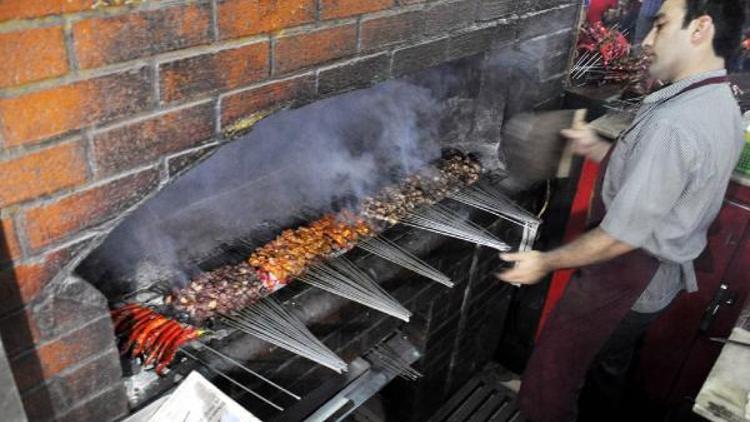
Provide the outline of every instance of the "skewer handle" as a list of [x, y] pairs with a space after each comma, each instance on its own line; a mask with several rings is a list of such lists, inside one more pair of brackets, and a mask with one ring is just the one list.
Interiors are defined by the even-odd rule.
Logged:
[[[560, 178], [564, 178], [569, 177], [572, 165], [573, 155], [573, 146], [572, 142], [567, 142], [561, 156], [558, 166], [557, 177]], [[577, 109], [574, 114], [571, 126], [572, 129], [582, 129], [586, 127], [586, 121], [587, 109]]]

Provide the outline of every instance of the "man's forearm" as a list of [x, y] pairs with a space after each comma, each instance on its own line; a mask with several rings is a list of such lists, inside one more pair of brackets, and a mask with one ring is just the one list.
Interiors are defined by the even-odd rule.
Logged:
[[588, 232], [574, 241], [566, 245], [543, 254], [544, 261], [549, 271], [566, 268], [573, 268], [603, 262], [636, 249], [636, 248], [626, 243], [622, 242], [611, 236], [601, 229], [597, 228]]

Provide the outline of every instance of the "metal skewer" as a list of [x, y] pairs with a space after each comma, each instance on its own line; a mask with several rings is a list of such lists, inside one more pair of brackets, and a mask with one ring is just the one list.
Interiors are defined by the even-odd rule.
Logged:
[[269, 296], [260, 301], [239, 311], [232, 315], [221, 315], [222, 322], [231, 327], [243, 332], [254, 336], [318, 363], [340, 373], [346, 370], [347, 364], [329, 349], [309, 331], [302, 321], [293, 315], [274, 299]]
[[582, 61], [579, 61], [573, 70], [574, 70], [573, 75], [572, 75], [574, 79], [576, 79], [580, 76], [577, 75], [580, 71], [582, 69], [593, 60], [597, 53], [587, 53], [586, 59]]
[[310, 268], [297, 279], [316, 287], [359, 303], [405, 321], [409, 321], [411, 313], [387, 293], [379, 284], [363, 271], [344, 257], [338, 257], [326, 263], [316, 264]]
[[281, 333], [276, 330], [272, 332], [266, 329], [258, 328], [254, 323], [248, 323], [243, 319], [238, 319], [227, 316], [223, 316], [223, 321], [226, 325], [245, 333], [261, 339], [296, 354], [304, 357], [340, 373], [346, 371], [346, 364], [334, 355], [329, 356], [313, 348], [298, 341], [290, 341], [285, 338], [288, 334]]
[[495, 189], [482, 184], [477, 184], [455, 193], [450, 196], [452, 199], [492, 214], [520, 226], [523, 230], [519, 247], [519, 251], [525, 251], [530, 249], [535, 239], [541, 222], [537, 217], [516, 204], [509, 198]]
[[285, 410], [282, 407], [267, 399], [259, 394], [248, 388], [232, 378], [226, 375], [212, 367], [206, 362], [190, 352], [183, 348], [179, 350], [190, 358], [195, 360], [216, 374], [227, 380], [270, 406], [280, 411]]
[[511, 249], [506, 243], [498, 239], [492, 234], [486, 230], [447, 208], [438, 204], [412, 212], [401, 220], [401, 223], [410, 226], [489, 247], [505, 252]]
[[409, 363], [403, 360], [394, 350], [387, 346], [382, 344], [378, 344], [371, 349], [366, 356], [379, 366], [386, 370], [407, 380], [413, 381], [423, 376], [420, 372], [412, 368]]
[[248, 373], [258, 378], [293, 398], [297, 400], [301, 400], [301, 397], [293, 393], [288, 390], [249, 368], [243, 364], [223, 353], [211, 347], [207, 344], [201, 342], [202, 347], [203, 347], [220, 357], [230, 362], [244, 370]]
[[521, 226], [531, 223], [540, 223], [539, 219], [534, 215], [519, 206], [513, 201], [497, 190], [483, 184], [477, 184], [455, 193], [449, 197], [455, 200], [485, 211]]
[[426, 263], [395, 243], [383, 237], [376, 236], [358, 243], [357, 247], [403, 267], [416, 273], [424, 276], [449, 287], [453, 287], [454, 284], [449, 277]]

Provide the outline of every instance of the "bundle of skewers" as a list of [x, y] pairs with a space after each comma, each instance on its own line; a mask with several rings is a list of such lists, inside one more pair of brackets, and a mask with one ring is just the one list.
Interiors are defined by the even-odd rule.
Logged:
[[299, 320], [268, 296], [296, 279], [407, 321], [411, 314], [391, 297], [367, 274], [340, 255], [361, 243], [366, 250], [447, 286], [452, 286], [450, 279], [391, 242], [385, 241], [377, 235], [396, 222], [408, 222], [415, 227], [504, 250], [510, 249], [504, 243], [489, 233], [443, 208], [434, 209], [436, 203], [475, 183], [479, 178], [482, 169], [476, 161], [458, 154], [443, 160], [438, 166], [421, 171], [363, 201], [357, 210], [326, 215], [308, 225], [284, 231], [273, 240], [252, 252], [245, 262], [221, 267], [196, 277], [183, 288], [169, 293], [164, 297], [167, 313], [182, 321], [190, 321], [194, 326], [160, 314], [150, 307], [134, 304], [127, 304], [112, 311], [116, 332], [122, 339], [122, 351], [141, 359], [145, 367], [154, 363], [157, 374], [162, 374], [183, 346], [205, 335], [207, 331], [195, 327], [204, 325], [210, 320], [269, 341], [340, 372], [347, 366], [311, 334]]
[[626, 37], [626, 33], [619, 31], [616, 26], [608, 28], [601, 22], [597, 22], [591, 25], [584, 26], [580, 32], [576, 48], [577, 58], [570, 72], [571, 79], [582, 84], [604, 84], [608, 83], [629, 84], [634, 84], [644, 79], [648, 68], [648, 60], [643, 54], [631, 55], [631, 45]]

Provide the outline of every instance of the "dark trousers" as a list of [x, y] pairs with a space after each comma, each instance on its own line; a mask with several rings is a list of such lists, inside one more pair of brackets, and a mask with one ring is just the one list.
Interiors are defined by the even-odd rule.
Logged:
[[591, 422], [628, 420], [628, 412], [623, 405], [631, 368], [639, 346], [647, 329], [664, 311], [653, 313], [641, 313], [630, 311], [626, 316], [617, 326], [615, 330], [598, 353], [587, 373], [586, 380], [579, 399], [579, 410], [578, 422]]

